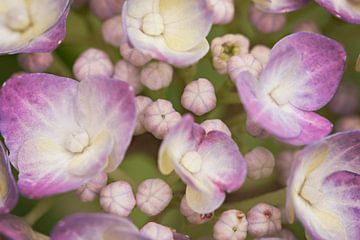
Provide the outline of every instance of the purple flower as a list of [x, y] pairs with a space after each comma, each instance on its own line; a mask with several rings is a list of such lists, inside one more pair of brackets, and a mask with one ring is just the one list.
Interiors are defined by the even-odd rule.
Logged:
[[6, 144], [10, 151], [10, 161], [19, 172], [19, 189], [23, 195], [33, 198], [37, 198], [77, 189], [77, 188], [86, 183], [102, 172], [111, 172], [120, 164], [129, 145], [133, 134], [136, 118], [135, 101], [133, 93], [127, 83], [100, 77], [86, 79], [81, 82], [48, 74], [25, 74], [13, 77], [7, 81], [1, 90], [0, 97], [0, 129], [5, 139]]
[[331, 132], [332, 124], [327, 120], [314, 112], [328, 103], [335, 93], [344, 71], [346, 53], [342, 46], [335, 41], [318, 34], [302, 32], [290, 35], [279, 41], [271, 51], [269, 62], [265, 67], [258, 78], [248, 72], [241, 73], [236, 80], [239, 94], [242, 102], [251, 120], [281, 141], [296, 145], [306, 144], [320, 139]]
[[33, 52], [49, 52], [57, 48], [65, 36], [66, 28], [66, 19], [69, 11], [71, 0], [59, 0], [55, 1], [51, 0], [37, 1], [11, 0], [2, 0], [0, 6], [1, 10], [0, 17], [0, 32], [1, 36], [0, 43], [0, 54], [4, 54], [24, 52], [28, 53]]
[[356, 24], [360, 24], [360, 10], [359, 1], [355, 0], [315, 0], [316, 2], [327, 10], [334, 15], [339, 18], [350, 23]]
[[95, 213], [83, 213], [79, 214], [75, 214], [67, 217], [61, 221], [57, 224], [52, 232], [51, 237], [52, 240], [80, 240], [84, 239], [91, 240], [110, 239], [133, 240], [150, 240], [149, 238], [140, 233], [134, 224], [125, 218], [109, 214]]
[[360, 239], [360, 228], [359, 228], [360, 216], [360, 131], [353, 131], [351, 132], [345, 132], [333, 135], [318, 142], [308, 146], [297, 155], [288, 183], [287, 198], [287, 209], [289, 214], [289, 218], [292, 222], [295, 214], [305, 227], [311, 239]]
[[306, 4], [307, 4], [309, 0], [252, 0], [256, 7], [264, 11], [274, 13], [281, 13], [290, 12], [298, 9], [302, 7]]
[[9, 161], [8, 156], [1, 142], [0, 144], [0, 213], [7, 213], [16, 205], [18, 198], [18, 191], [16, 183], [13, 176], [12, 176], [10, 163]]
[[187, 185], [186, 192], [186, 200], [190, 208], [199, 213], [206, 214], [218, 209], [225, 199], [225, 192], [232, 192], [238, 189], [244, 181], [246, 176], [246, 163], [239, 150], [236, 144], [229, 136], [222, 132], [216, 131], [212, 131], [206, 134], [204, 129], [193, 122], [192, 116], [186, 116], [176, 125], [170, 129], [163, 142], [160, 148], [158, 162], [161, 173], [168, 175], [174, 170]]

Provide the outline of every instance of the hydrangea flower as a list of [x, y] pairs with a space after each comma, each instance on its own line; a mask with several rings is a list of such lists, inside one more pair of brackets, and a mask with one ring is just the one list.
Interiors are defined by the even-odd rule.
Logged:
[[59, 0], [55, 1], [51, 0], [36, 1], [16, 0], [2, 0], [0, 4], [0, 35], [2, 36], [0, 40], [0, 54], [27, 52], [49, 52], [57, 48], [65, 36], [66, 28], [66, 19], [69, 11], [71, 0]]
[[6, 213], [10, 211], [16, 205], [18, 198], [18, 191], [16, 183], [13, 176], [11, 172], [10, 162], [9, 161], [8, 156], [1, 142], [0, 145], [0, 213]]
[[193, 118], [188, 115], [183, 118], [180, 122], [171, 129], [165, 137], [159, 151], [158, 163], [161, 173], [168, 175], [174, 170], [187, 185], [186, 190], [186, 200], [190, 208], [199, 213], [205, 214], [213, 211], [219, 207], [225, 199], [225, 192], [232, 192], [238, 189], [242, 184], [246, 176], [246, 163], [239, 150], [236, 144], [229, 136], [222, 132], [216, 131], [212, 131], [206, 134], [204, 129], [198, 125], [194, 123]]
[[61, 221], [57, 224], [52, 232], [51, 237], [52, 240], [63, 240], [67, 239], [76, 240], [80, 240], [84, 239], [91, 240], [104, 240], [111, 239], [134, 240], [151, 240], [151, 239], [140, 233], [134, 224], [125, 218], [109, 214], [95, 213], [83, 213], [79, 214], [75, 214], [67, 217]]
[[209, 45], [206, 39], [212, 25], [213, 19], [212, 11], [208, 8], [206, 0], [168, 0], [164, 1], [154, 0], [127, 0], [124, 5], [122, 13], [124, 29], [131, 44], [136, 48], [151, 55], [155, 59], [179, 66], [186, 66], [195, 63], [207, 53], [209, 49]]
[[100, 173], [113, 171], [121, 162], [132, 137], [136, 121], [135, 98], [128, 84], [124, 82], [100, 77], [87, 79], [80, 82], [48, 74], [25, 74], [10, 78], [3, 87], [0, 94], [0, 129], [5, 139], [6, 144], [10, 151], [10, 161], [19, 172], [19, 189], [23, 195], [33, 198], [37, 198], [77, 189], [81, 185], [85, 184]]
[[360, 239], [360, 233], [359, 225], [360, 219], [360, 203], [360, 131], [354, 131], [352, 132], [345, 132], [333, 135], [306, 147], [302, 152], [298, 154], [295, 162], [293, 166], [290, 178], [288, 182], [287, 197], [287, 207], [289, 214], [289, 219], [294, 221], [294, 213], [302, 223], [311, 239]]
[[269, 62], [265, 67], [258, 79], [249, 72], [240, 73], [236, 80], [239, 94], [242, 102], [251, 120], [281, 141], [296, 145], [306, 144], [322, 138], [330, 133], [333, 126], [328, 120], [313, 112], [327, 104], [334, 95], [343, 73], [345, 64], [346, 53], [342, 46], [335, 41], [318, 34], [304, 32], [293, 34], [286, 37], [277, 43], [271, 51]]

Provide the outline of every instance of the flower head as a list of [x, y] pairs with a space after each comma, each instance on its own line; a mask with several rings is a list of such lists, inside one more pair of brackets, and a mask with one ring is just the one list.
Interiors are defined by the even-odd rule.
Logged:
[[287, 196], [287, 207], [290, 221], [294, 221], [294, 214], [301, 221], [312, 239], [360, 239], [359, 225], [360, 219], [360, 207], [359, 203], [360, 197], [360, 131], [353, 131], [351, 132], [344, 132], [330, 136], [318, 142], [308, 146], [297, 155], [288, 183]]
[[139, 0], [128, 0], [125, 3], [122, 15], [126, 33], [129, 40], [134, 47], [145, 53], [149, 53], [155, 59], [179, 66], [186, 66], [195, 63], [207, 53], [209, 49], [209, 45], [206, 39], [212, 25], [213, 18], [212, 11], [208, 9], [206, 0], [185, 0], [181, 1], [173, 0], [149, 0], [145, 1]]
[[132, 137], [136, 120], [135, 99], [127, 83], [110, 79], [97, 77], [79, 82], [69, 79], [47, 74], [24, 74], [10, 78], [1, 90], [0, 99], [0, 128], [10, 152], [10, 161], [19, 170], [19, 189], [25, 196], [36, 198], [73, 190], [85, 184], [100, 173], [113, 171], [121, 162]]
[[210, 213], [219, 207], [223, 202], [225, 198], [225, 192], [232, 192], [238, 189], [242, 184], [246, 176], [246, 163], [241, 154], [235, 142], [229, 136], [222, 132], [216, 131], [212, 131], [207, 134], [199, 125], [195, 124], [191, 116], [185, 116], [177, 125], [170, 129], [163, 142], [160, 148], [158, 162], [160, 171], [164, 174], [169, 174], [174, 170], [187, 185], [186, 192], [186, 200], [190, 208], [199, 213]]
[[237, 79], [237, 86], [240, 97], [250, 119], [280, 140], [284, 142], [296, 145], [306, 144], [319, 139], [329, 134], [332, 128], [332, 124], [326, 119], [313, 112], [319, 109], [329, 102], [334, 95], [343, 73], [345, 64], [345, 51], [342, 46], [333, 40], [317, 34], [304, 32], [293, 34], [283, 39], [275, 45], [271, 52], [269, 62], [264, 69], [258, 79], [249, 72], [242, 72]]
[[2, 34], [0, 41], [0, 54], [26, 52], [26, 53], [35, 52], [49, 52], [57, 48], [65, 36], [66, 26], [66, 19], [69, 11], [71, 0], [59, 0], [55, 1], [51, 0], [37, 1], [13, 0], [3, 0], [0, 5], [1, 10], [0, 15], [0, 27]]

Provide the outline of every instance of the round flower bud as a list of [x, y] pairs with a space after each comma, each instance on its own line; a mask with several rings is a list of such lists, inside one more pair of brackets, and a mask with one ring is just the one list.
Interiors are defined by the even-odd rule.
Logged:
[[21, 67], [26, 71], [35, 73], [39, 72], [43, 72], [50, 67], [50, 66], [53, 62], [53, 58], [52, 53], [48, 53], [44, 52], [46, 53], [27, 53], [19, 54], [18, 57], [18, 62]]
[[260, 203], [255, 206], [249, 210], [247, 214], [248, 226], [248, 232], [255, 238], [257, 238], [272, 235], [280, 231], [281, 229], [281, 213], [279, 209], [270, 205], [264, 203]]
[[183, 216], [192, 224], [202, 224], [211, 220], [214, 215], [214, 213], [202, 214], [196, 212], [191, 209], [188, 205], [186, 199], [186, 197], [184, 196], [181, 201], [180, 207], [180, 211]]
[[249, 72], [257, 78], [258, 78], [260, 74], [263, 69], [263, 67], [261, 63], [254, 55], [250, 54], [243, 54], [239, 56], [235, 56], [230, 59], [228, 65], [228, 73], [230, 77], [231, 80], [235, 82], [239, 75], [243, 72]]
[[174, 126], [177, 122], [181, 120], [181, 115], [175, 111], [171, 102], [163, 99], [158, 99], [158, 100], [149, 105], [144, 111], [144, 117], [143, 124], [146, 130], [153, 134], [156, 138], [161, 139], [165, 136], [169, 129]]
[[231, 137], [231, 132], [224, 122], [218, 119], [210, 119], [212, 120], [207, 120], [201, 123], [200, 125], [203, 127], [207, 134], [208, 133], [212, 131], [218, 131], [222, 132], [226, 134], [230, 137]]
[[136, 95], [137, 94], [141, 92], [143, 88], [143, 86], [140, 81], [140, 72], [139, 68], [136, 67], [130, 63], [124, 60], [120, 60], [115, 66], [115, 68], [113, 78], [119, 80], [127, 82], [133, 89]]
[[99, 18], [101, 20], [105, 20], [110, 18], [121, 13], [124, 0], [90, 0], [90, 8], [93, 14]]
[[262, 65], [263, 67], [267, 64], [269, 60], [270, 54], [271, 49], [266, 46], [262, 45], [256, 45], [255, 48], [254, 46], [250, 52]]
[[343, 82], [338, 89], [338, 90], [334, 97], [329, 104], [329, 107], [334, 113], [342, 115], [346, 115], [355, 113], [359, 108], [360, 96], [360, 92], [358, 86], [350, 82]]
[[168, 87], [170, 84], [172, 80], [173, 74], [173, 70], [172, 66], [164, 62], [152, 62], [147, 65], [142, 69], [140, 77], [141, 83], [148, 88], [152, 90], [157, 90]]
[[227, 24], [231, 22], [233, 20], [235, 11], [234, 5], [234, 1], [232, 0], [207, 0], [208, 5], [211, 10], [212, 10], [214, 18], [213, 23], [216, 24], [222, 25], [223, 24]]
[[254, 137], [262, 139], [266, 138], [270, 135], [267, 132], [256, 123], [250, 119], [248, 118], [247, 117], [246, 124], [246, 129], [249, 134]]
[[115, 47], [120, 47], [123, 36], [122, 25], [122, 19], [120, 15], [111, 18], [102, 23], [102, 35], [105, 42]]
[[118, 181], [110, 184], [103, 188], [100, 193], [100, 204], [105, 211], [109, 213], [115, 214], [120, 216], [127, 217], [131, 212], [135, 206], [136, 202], [131, 186], [126, 182], [122, 181]]
[[335, 128], [337, 132], [346, 131], [360, 130], [360, 117], [358, 116], [349, 116], [341, 118], [337, 123], [336, 122]]
[[271, 33], [281, 31], [284, 26], [285, 26], [286, 20], [286, 15], [284, 14], [278, 14], [268, 13], [263, 11], [259, 9], [254, 6], [251, 6], [249, 16], [251, 23], [255, 26], [257, 30], [263, 33]]
[[248, 38], [240, 34], [228, 34], [221, 37], [214, 38], [211, 44], [212, 62], [214, 67], [219, 74], [226, 74], [228, 67], [228, 63], [231, 57], [240, 55], [248, 53], [249, 49], [250, 43]]
[[123, 58], [135, 66], [139, 67], [144, 65], [150, 61], [152, 59], [150, 55], [143, 53], [140, 51], [134, 48], [125, 40], [124, 39], [121, 43], [120, 48], [120, 52]]
[[160, 179], [148, 179], [142, 182], [141, 182], [137, 189], [136, 198], [138, 208], [147, 215], [152, 216], [158, 215], [161, 212], [167, 207], [170, 202], [172, 198], [172, 191], [170, 187], [167, 183]]
[[150, 239], [163, 240], [173, 240], [173, 234], [172, 230], [168, 227], [152, 222], [149, 222], [142, 227], [140, 231], [142, 234], [150, 238]]
[[308, 20], [304, 20], [306, 21], [299, 22], [294, 28], [294, 32], [305, 32], [320, 33], [318, 27], [315, 22]]
[[238, 210], [228, 210], [224, 212], [223, 212], [220, 217], [219, 219], [214, 226], [214, 233], [213, 235], [215, 240], [243, 240], [246, 238], [247, 232], [248, 223], [246, 217], [244, 213]]
[[270, 151], [265, 148], [261, 147], [257, 147], [245, 155], [245, 159], [247, 163], [248, 171], [248, 177], [253, 180], [257, 180], [266, 177], [270, 176], [272, 174], [275, 164], [275, 160], [273, 155]]
[[181, 103], [183, 107], [199, 116], [209, 112], [215, 108], [217, 100], [216, 98], [214, 86], [212, 84], [208, 79], [201, 78], [199, 80], [193, 81], [186, 86], [184, 90], [183, 94], [181, 98]]
[[286, 186], [288, 177], [289, 177], [291, 170], [292, 165], [295, 159], [295, 154], [293, 151], [285, 150], [280, 153], [276, 159], [275, 167], [277, 171], [277, 178], [280, 184]]
[[108, 178], [106, 173], [100, 173], [100, 174], [95, 177], [96, 178], [91, 179], [88, 183], [83, 185], [77, 189], [76, 193], [79, 197], [81, 201], [85, 202], [94, 201], [97, 195], [101, 190], [102, 188], [106, 186], [107, 180]]
[[360, 53], [359, 56], [358, 56], [355, 68], [356, 72], [360, 72]]
[[137, 116], [137, 120], [134, 135], [138, 135], [142, 134], [146, 132], [146, 130], [143, 124], [144, 118], [144, 111], [153, 101], [149, 97], [143, 96], [137, 96], [135, 99], [136, 108]]
[[73, 69], [76, 78], [80, 81], [84, 80], [90, 77], [96, 76], [111, 77], [113, 73], [114, 69], [113, 65], [108, 55], [103, 51], [98, 49], [90, 48], [81, 54], [74, 64]]

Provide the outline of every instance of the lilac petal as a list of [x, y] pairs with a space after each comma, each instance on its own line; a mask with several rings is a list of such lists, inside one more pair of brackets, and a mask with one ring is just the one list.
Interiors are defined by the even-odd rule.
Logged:
[[106, 171], [112, 171], [117, 168], [123, 159], [126, 151], [132, 138], [136, 122], [135, 98], [130, 86], [125, 82], [99, 77], [93, 77], [95, 78], [80, 82], [77, 101], [77, 119], [81, 126], [86, 126], [90, 138], [96, 136], [103, 130], [108, 131], [111, 135], [114, 141], [114, 148]]
[[9, 162], [7, 153], [6, 152], [2, 143], [0, 143], [0, 178], [0, 213], [6, 213], [10, 211], [14, 208], [18, 200], [18, 191], [16, 183], [14, 178], [11, 172], [10, 162]]
[[[290, 67], [293, 73], [286, 78], [280, 80], [282, 85], [286, 85], [286, 91], [290, 92], [289, 101], [293, 106], [306, 111], [314, 111], [319, 109], [329, 102], [334, 95], [344, 72], [346, 56], [346, 52], [340, 44], [333, 40], [318, 34], [305, 32], [293, 34], [284, 38], [277, 43], [271, 51], [269, 63], [266, 67], [261, 77], [261, 80], [268, 78], [267, 74], [270, 72], [282, 72], [276, 68]], [[278, 61], [288, 62], [293, 62], [294, 66], [274, 64]], [[289, 49], [295, 49], [297, 53], [288, 54]], [[299, 60], [291, 60], [296, 58], [295, 54], [300, 54]], [[272, 78], [280, 77], [273, 74]]]
[[10, 152], [10, 161], [17, 169], [17, 158], [18, 152], [21, 146], [25, 141], [41, 134], [45, 136], [52, 136], [60, 142], [64, 141], [70, 132], [77, 127], [75, 119], [73, 102], [76, 94], [77, 82], [71, 79], [63, 78], [48, 74], [24, 74], [22, 75], [13, 77], [6, 82], [1, 90], [0, 99], [0, 129], [5, 139], [5, 142]]
[[4, 237], [5, 239], [18, 240], [36, 240], [36, 236], [35, 234], [29, 225], [25, 223], [22, 219], [13, 215], [7, 214], [0, 214], [0, 237]]
[[198, 125], [194, 125], [194, 120], [190, 115], [186, 115], [179, 123], [172, 128], [170, 130], [165, 137], [159, 151], [158, 162], [159, 167], [160, 171], [164, 174], [170, 174], [174, 169], [173, 162], [179, 162], [185, 153], [195, 150], [203, 137], [205, 135], [205, 131], [200, 127]]
[[266, 12], [275, 13], [280, 13], [291, 12], [301, 8], [308, 3], [309, 0], [259, 0], [253, 0], [254, 3], [256, 7]]
[[[0, 54], [13, 54], [20, 53], [43, 52], [50, 52], [57, 48], [61, 43], [65, 37], [66, 33], [66, 20], [69, 13], [72, 0], [59, 0], [57, 4], [56, 9], [54, 9], [54, 5], [52, 6], [53, 8], [48, 10], [53, 12], [55, 14], [59, 14], [59, 17], [54, 24], [49, 26], [49, 28], [39, 35], [33, 36], [33, 38], [29, 40], [28, 44], [16, 44], [12, 47], [7, 46], [9, 45], [0, 46]], [[41, 19], [45, 13], [39, 14], [32, 11], [37, 11], [34, 9], [40, 9], [39, 5], [44, 4], [44, 3], [40, 1], [37, 4], [34, 0], [34, 6], [30, 9], [31, 14], [33, 14], [32, 18], [39, 22], [40, 21], [44, 21], [44, 19]]]
[[207, 134], [199, 146], [198, 151], [204, 160], [202, 170], [213, 183], [222, 191], [232, 192], [238, 189], [244, 182], [247, 172], [246, 162], [240, 152], [236, 143], [228, 136], [224, 133], [217, 131], [212, 131]]
[[53, 230], [51, 236], [51, 240], [84, 240], [82, 239], [91, 240], [119, 239], [126, 240], [150, 240], [150, 239], [142, 235], [136, 227], [132, 222], [125, 218], [109, 214], [95, 213], [82, 213], [76, 214], [67, 217], [58, 223]]
[[331, 13], [337, 17], [346, 21], [350, 23], [356, 24], [360, 24], [360, 8], [358, 4], [358, 2], [354, 1], [353, 0], [351, 4], [351, 0], [315, 0], [317, 3], [326, 9]]
[[360, 196], [360, 131], [355, 131], [351, 132], [344, 132], [330, 136], [319, 142], [308, 146], [298, 155], [288, 182], [288, 190], [287, 203], [290, 216], [293, 210], [306, 228], [310, 236], [314, 239], [358, 239], [360, 236], [360, 232], [358, 227], [360, 222], [359, 208]]

